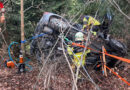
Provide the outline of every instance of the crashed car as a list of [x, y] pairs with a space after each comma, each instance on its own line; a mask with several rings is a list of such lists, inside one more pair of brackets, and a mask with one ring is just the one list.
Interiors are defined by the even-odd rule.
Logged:
[[[45, 35], [43, 36], [32, 40], [31, 45], [31, 54], [36, 56], [36, 59], [40, 62], [43, 60], [41, 59], [46, 59], [53, 46], [54, 46], [57, 40], [57, 39], [61, 32], [61, 29], [66, 35], [66, 37], [73, 41], [74, 40], [73, 37], [77, 31], [81, 31], [82, 27], [82, 25], [80, 24], [72, 24], [67, 21], [69, 20], [67, 20], [61, 16], [53, 13], [47, 12], [45, 12], [42, 17], [38, 23], [36, 28], [34, 32], [34, 36], [38, 35], [42, 33], [45, 33]], [[105, 39], [102, 32], [99, 32], [98, 36], [99, 36], [98, 40], [94, 41], [93, 40], [89, 46], [94, 49], [100, 51], [102, 51], [102, 46], [104, 46], [107, 52], [111, 54], [119, 56], [119, 55], [123, 57], [127, 54], [127, 49], [126, 45], [125, 45], [119, 41], [112, 38], [108, 35]], [[91, 52], [87, 57], [86, 64], [94, 65], [95, 64], [100, 61], [100, 54], [98, 52], [92, 51]], [[106, 56], [106, 61], [108, 65], [114, 67], [117, 63], [119, 61], [110, 57]], [[57, 45], [56, 46], [53, 51], [55, 53], [50, 56], [53, 58], [53, 56], [60, 54], [62, 55], [62, 52], [58, 53], [61, 41], [59, 40]], [[103, 23], [104, 25], [104, 22]]]

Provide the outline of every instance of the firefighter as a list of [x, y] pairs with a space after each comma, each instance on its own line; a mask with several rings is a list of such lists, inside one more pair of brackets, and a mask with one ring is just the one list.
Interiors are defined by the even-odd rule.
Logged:
[[92, 16], [85, 15], [81, 17], [81, 18], [83, 22], [83, 29], [84, 31], [88, 31], [92, 28], [91, 34], [92, 32], [94, 36], [95, 34], [96, 36], [96, 32], [100, 29], [100, 25], [101, 25], [99, 21], [92, 17]]
[[1, 37], [2, 28], [1, 28], [3, 24], [5, 21], [5, 14], [4, 16], [5, 10], [2, 2], [0, 2], [0, 47], [2, 47], [2, 35]]
[[[69, 46], [68, 46], [67, 50], [69, 55], [73, 56], [73, 61], [72, 68], [75, 72], [77, 67], [82, 67], [82, 64], [84, 67], [85, 63], [86, 57], [89, 52], [90, 54], [90, 50], [89, 49], [84, 52], [84, 48], [76, 46], [71, 46], [73, 47]], [[84, 45], [85, 39], [84, 38], [84, 34], [81, 32], [77, 32], [75, 35], [75, 43], [82, 45]]]
[[5, 10], [4, 6], [2, 2], [0, 2], [0, 23], [4, 23], [5, 19]]

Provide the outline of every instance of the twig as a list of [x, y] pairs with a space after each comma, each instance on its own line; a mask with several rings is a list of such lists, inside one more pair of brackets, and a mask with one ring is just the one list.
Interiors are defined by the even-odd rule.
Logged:
[[63, 47], [63, 42], [64, 38], [62, 36], [62, 43], [63, 53], [69, 66], [73, 79], [76, 90], [78, 90], [75, 79], [74, 75], [75, 76], [71, 66], [67, 56], [65, 52], [64, 45]]
[[107, 73], [105, 65], [106, 65], [105, 53], [105, 49], [103, 45], [102, 47], [103, 57], [103, 65], [104, 71], [104, 75], [107, 76]]
[[[92, 28], [94, 26], [92, 25], [92, 27], [91, 27], [90, 31], [88, 32], [88, 37], [86, 38], [85, 48], [84, 48], [83, 54], [82, 53], [81, 60], [80, 60], [81, 62], [80, 62], [80, 65], [82, 65], [85, 70], [84, 66], [82, 65], [83, 56], [85, 54], [88, 45], [88, 43], [90, 39]], [[95, 83], [87, 72], [87, 69], [86, 72], [91, 81], [90, 79], [94, 85], [96, 86], [96, 88], [99, 90], [99, 89]], [[80, 67], [78, 67], [76, 72], [76, 82], [77, 82], [77, 78], [78, 78], [78, 72], [79, 72], [79, 69]], [[94, 18], [96, 18], [98, 11], [99, 11], [99, 7], [98, 8], [97, 10]], [[101, 5], [101, 2], [100, 2]], [[99, 6], [100, 6], [100, 5]]]
[[82, 66], [83, 68], [90, 80], [95, 86], [97, 90], [100, 90], [99, 86], [95, 83], [87, 71], [83, 65]]
[[34, 6], [31, 6], [27, 8], [24, 10], [24, 13], [33, 7]]
[[62, 30], [62, 29], [61, 27], [61, 32], [62, 38], [61, 36], [62, 44], [63, 53], [65, 57], [67, 62], [72, 75], [73, 80], [74, 84], [74, 85], [73, 84], [72, 90], [74, 90], [74, 88], [73, 88], [75, 85], [75, 89], [77, 90], [78, 90], [78, 88], [76, 82], [74, 73], [71, 66], [67, 56], [65, 52], [65, 49], [63, 44], [64, 40], [64, 35], [63, 37], [64, 33]]
[[[130, 17], [124, 13], [116, 2], [117, 1], [113, 0], [113, 4], [111, 0], [108, 0], [110, 4], [114, 7], [123, 15], [128, 19], [130, 20]], [[115, 4], [115, 5], [114, 6], [114, 4]]]
[[55, 44], [49, 54], [42, 67], [37, 77], [36, 83], [34, 85], [33, 90], [35, 90], [37, 82], [39, 81], [40, 77], [41, 74], [44, 69], [45, 65], [47, 62], [50, 56], [53, 51], [59, 40], [59, 38], [58, 38]]

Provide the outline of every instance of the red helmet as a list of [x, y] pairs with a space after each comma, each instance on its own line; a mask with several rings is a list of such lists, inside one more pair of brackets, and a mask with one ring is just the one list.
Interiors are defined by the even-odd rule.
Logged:
[[2, 2], [0, 2], [0, 10], [3, 14], [5, 11], [5, 10], [4, 6]]
[[2, 2], [0, 2], [0, 9], [4, 8], [4, 6]]

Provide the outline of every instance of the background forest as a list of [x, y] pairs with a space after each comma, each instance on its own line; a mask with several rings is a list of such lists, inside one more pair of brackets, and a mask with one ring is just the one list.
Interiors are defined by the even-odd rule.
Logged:
[[[96, 14], [96, 19], [102, 22], [105, 14], [107, 13], [111, 13], [112, 17], [112, 23], [110, 26], [110, 32], [111, 36], [118, 40], [125, 43], [127, 45], [128, 49], [128, 57], [125, 58], [130, 58], [130, 4], [130, 0], [24, 0], [24, 21], [25, 39], [27, 39], [33, 36], [34, 31], [37, 25], [44, 12], [52, 12], [60, 15], [67, 19], [70, 23], [81, 23], [79, 16], [84, 15], [88, 15], [95, 16]], [[45, 69], [42, 75], [38, 77], [39, 71], [41, 70], [40, 65], [36, 63], [35, 59], [31, 57], [30, 59], [34, 62], [29, 63], [33, 66], [33, 71], [29, 72], [28, 73], [19, 75], [15, 73], [17, 72], [16, 68], [11, 69], [9, 68], [5, 68], [3, 64], [1, 64], [0, 71], [0, 79], [0, 90], [3, 86], [3, 90], [14, 90], [18, 88], [18, 90], [23, 90], [27, 89], [27, 90], [31, 88], [38, 83], [40, 88], [37, 89], [42, 90], [47, 90], [41, 88], [45, 88], [46, 84], [49, 89], [50, 90], [69, 90], [72, 85], [70, 77], [70, 72], [68, 68], [66, 63], [57, 62], [49, 66], [48, 63], [45, 67]], [[20, 6], [20, 0], [2, 0], [0, 1], [4, 3], [4, 6], [6, 10], [5, 15], [6, 21], [5, 23], [0, 25], [2, 29], [2, 31], [0, 31], [0, 52], [1, 56], [6, 57], [8, 57], [7, 50], [8, 47], [10, 43], [14, 41], [19, 42], [21, 41], [20, 33], [21, 34], [20, 28], [21, 23]], [[101, 90], [125, 90], [129, 89], [127, 85], [110, 73], [109, 73], [107, 78], [105, 77], [101, 77], [103, 76], [101, 72], [94, 72], [96, 71], [90, 69], [91, 72], [89, 72], [92, 77], [95, 81], [101, 88]], [[83, 89], [78, 89], [80, 90], [84, 90], [84, 87], [89, 89], [92, 90], [93, 86], [89, 81], [90, 80], [86, 80], [86, 81], [78, 83], [78, 87], [82, 88], [83, 86]], [[129, 81], [129, 76], [130, 76], [128, 71], [129, 67], [127, 67], [127, 69], [122, 70], [121, 68], [119, 72], [117, 69], [116, 69], [122, 77]], [[25, 45], [25, 46], [29, 46], [30, 42]], [[57, 60], [63, 59], [64, 62], [65, 60], [61, 57]], [[17, 52], [16, 47], [14, 50]], [[39, 81], [37, 81], [36, 83], [37, 77]], [[14, 54], [18, 54], [16, 53], [14, 52]], [[126, 66], [128, 66], [127, 63]]]
[[[85, 14], [94, 16], [95, 15], [97, 10], [98, 10], [97, 17], [98, 20], [102, 21], [103, 17], [103, 15], [109, 11], [112, 12], [113, 16], [113, 21], [111, 27], [111, 33], [118, 38], [122, 38], [125, 40], [127, 40], [129, 35], [126, 35], [130, 33], [130, 24], [129, 26], [130, 21], [130, 20], [129, 20], [114, 7], [116, 5], [113, 5], [113, 0], [24, 0], [24, 5], [25, 23], [25, 37], [27, 38], [31, 36], [32, 36], [33, 32], [34, 31], [37, 24], [37, 23], [42, 16], [45, 11], [51, 12], [59, 14], [63, 16], [72, 22], [78, 22], [81, 20], [77, 20], [80, 15]], [[20, 0], [3, 0], [6, 10], [6, 26], [4, 25], [6, 28], [6, 34], [9, 36], [5, 39], [8, 41], [16, 41], [20, 40], [20, 36], [19, 38], [20, 32]], [[119, 6], [120, 8], [126, 15], [130, 16], [130, 4], [129, 0], [115, 0]], [[10, 37], [12, 38], [9, 38]]]

